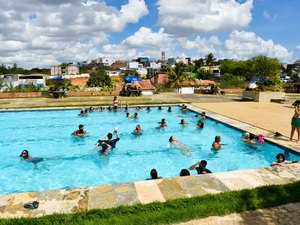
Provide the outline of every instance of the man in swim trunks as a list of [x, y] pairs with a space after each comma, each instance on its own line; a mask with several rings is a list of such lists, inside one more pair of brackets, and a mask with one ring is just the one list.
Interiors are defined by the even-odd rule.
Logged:
[[297, 161], [291, 161], [285, 160], [285, 155], [282, 153], [280, 153], [276, 155], [276, 157], [277, 161], [272, 162], [271, 165], [272, 166], [278, 165], [283, 166], [284, 164], [299, 163], [300, 161], [296, 160]]
[[212, 148], [215, 150], [220, 150], [221, 148], [221, 143], [220, 145], [221, 139], [221, 137], [220, 136], [216, 136], [215, 139], [215, 140], [212, 144]]
[[295, 100], [294, 105], [293, 103], [295, 109], [294, 114], [291, 121], [291, 126], [290, 141], [294, 140], [293, 139], [294, 133], [296, 129], [297, 131], [298, 136], [297, 141], [297, 143], [300, 143], [300, 103], [296, 101]]
[[75, 137], [85, 137], [87, 134], [85, 130], [84, 129], [84, 125], [80, 124], [78, 127], [78, 130], [74, 131], [73, 134]]

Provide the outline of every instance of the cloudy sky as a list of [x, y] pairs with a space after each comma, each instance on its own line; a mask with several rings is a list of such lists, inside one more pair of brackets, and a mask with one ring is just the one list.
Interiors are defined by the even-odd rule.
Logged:
[[278, 58], [283, 62], [291, 63], [300, 57], [300, 18], [299, 14], [300, 8], [299, 0], [156, 0], [24, 0], [0, 0], [0, 63], [10, 66], [14, 63], [23, 68], [45, 68], [65, 62], [77, 62], [105, 56], [116, 59], [130, 59], [142, 56], [160, 58], [161, 51], [166, 52], [166, 58], [173, 57], [189, 57], [197, 59], [211, 52], [218, 58], [245, 59], [260, 54]]

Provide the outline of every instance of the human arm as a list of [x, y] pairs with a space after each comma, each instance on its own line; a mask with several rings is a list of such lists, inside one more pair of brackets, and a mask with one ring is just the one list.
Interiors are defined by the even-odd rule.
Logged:
[[189, 170], [194, 170], [196, 167], [197, 166], [199, 165], [199, 162], [196, 163], [189, 167]]

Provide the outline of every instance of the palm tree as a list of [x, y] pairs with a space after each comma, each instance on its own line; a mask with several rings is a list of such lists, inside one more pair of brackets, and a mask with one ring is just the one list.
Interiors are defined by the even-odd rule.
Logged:
[[169, 66], [167, 69], [167, 71], [168, 79], [171, 83], [170, 87], [172, 88], [176, 87], [178, 88], [182, 82], [186, 81], [188, 79], [188, 75], [189, 75], [187, 72], [187, 65], [182, 62], [178, 62], [180, 63], [176, 63], [174, 68]]
[[294, 66], [292, 70], [291, 71], [291, 76], [294, 81], [299, 82], [300, 80], [300, 59], [299, 59], [294, 62]]
[[204, 61], [205, 61], [206, 66], [210, 66], [208, 67], [213, 66], [214, 66], [216, 62], [216, 60], [213, 53], [208, 53], [205, 57]]

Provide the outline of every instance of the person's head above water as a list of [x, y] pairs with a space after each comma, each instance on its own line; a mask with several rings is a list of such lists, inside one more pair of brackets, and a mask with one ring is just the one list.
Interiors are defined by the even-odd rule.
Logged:
[[169, 138], [169, 142], [173, 142], [175, 140], [174, 136], [172, 136]]
[[107, 136], [108, 139], [112, 139], [113, 136], [112, 133], [108, 133]]
[[20, 153], [20, 157], [24, 158], [22, 159], [27, 159], [29, 157], [29, 153], [28, 150], [22, 150], [21, 155]]
[[158, 174], [156, 169], [152, 169], [150, 173], [151, 178], [153, 179], [157, 179], [158, 178]]
[[185, 169], [182, 169], [180, 173], [180, 176], [190, 176], [190, 174], [189, 170]]
[[284, 162], [285, 161], [285, 157], [283, 153], [280, 153], [276, 155], [276, 158], [278, 162]]
[[84, 127], [85, 126], [81, 124], [77, 127], [80, 129], [83, 129]]

